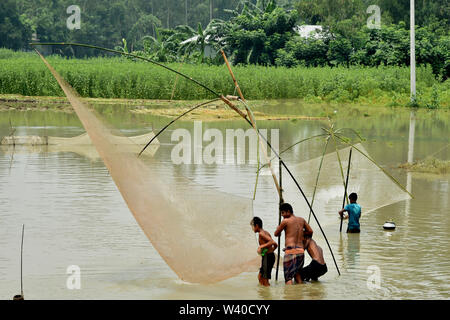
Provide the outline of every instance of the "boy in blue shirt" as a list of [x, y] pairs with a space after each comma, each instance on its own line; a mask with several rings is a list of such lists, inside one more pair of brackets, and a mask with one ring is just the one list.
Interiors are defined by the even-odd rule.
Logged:
[[361, 214], [361, 209], [360, 205], [356, 203], [357, 199], [357, 194], [352, 192], [349, 196], [350, 204], [346, 205], [341, 211], [339, 211], [340, 216], [342, 217], [344, 212], [348, 212], [348, 216], [344, 218], [349, 219], [348, 224], [347, 233], [360, 233], [360, 225], [359, 221]]

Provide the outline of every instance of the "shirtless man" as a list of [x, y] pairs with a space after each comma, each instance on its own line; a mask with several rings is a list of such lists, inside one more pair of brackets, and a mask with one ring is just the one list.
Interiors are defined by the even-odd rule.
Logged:
[[310, 226], [303, 218], [294, 216], [291, 204], [284, 203], [280, 205], [281, 216], [283, 216], [283, 220], [276, 230], [274, 234], [276, 237], [280, 236], [283, 230], [285, 231], [285, 244], [286, 248], [284, 249], [285, 253], [283, 261], [285, 283], [289, 285], [293, 284], [293, 280], [294, 278], [297, 284], [302, 282], [300, 271], [304, 263], [304, 253], [303, 240], [304, 236], [312, 236], [313, 232]]
[[311, 263], [306, 267], [301, 269], [301, 277], [303, 281], [311, 281], [309, 280], [317, 281], [319, 277], [323, 275], [328, 271], [324, 258], [322, 249], [313, 239], [309, 237], [305, 237], [303, 243], [305, 248], [312, 259]]

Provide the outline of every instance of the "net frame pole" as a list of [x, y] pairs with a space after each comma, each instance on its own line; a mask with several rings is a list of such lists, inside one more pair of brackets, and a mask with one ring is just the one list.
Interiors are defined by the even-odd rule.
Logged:
[[[348, 163], [347, 174], [345, 186], [343, 202], [342, 208], [344, 208], [346, 200], [347, 198], [347, 202], [348, 204], [348, 199], [347, 192], [349, 176], [351, 163], [352, 153], [352, 149], [354, 148], [350, 148]], [[340, 230], [338, 231], [342, 232], [343, 219], [343, 215], [341, 216], [340, 225]]]
[[[282, 187], [282, 164], [280, 160], [279, 161], [279, 181], [280, 191], [279, 204], [278, 217], [279, 217], [278, 221], [278, 225], [282, 224], [281, 223], [281, 212], [280, 207], [281, 205], [284, 201], [282, 195], [283, 190]], [[275, 275], [276, 281], [278, 281], [278, 277], [280, 260], [281, 237], [281, 235], [280, 234], [278, 237], [277, 262], [276, 271], [276, 277]]]
[[21, 288], [21, 294], [23, 298], [23, 247], [24, 233], [24, 229], [25, 225], [23, 223], [22, 225], [22, 230], [21, 247], [21, 260], [20, 258], [21, 265], [20, 270]]

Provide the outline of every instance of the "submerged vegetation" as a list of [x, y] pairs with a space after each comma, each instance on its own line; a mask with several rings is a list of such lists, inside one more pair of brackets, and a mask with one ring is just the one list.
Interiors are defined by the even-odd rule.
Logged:
[[399, 166], [407, 171], [414, 172], [422, 173], [441, 174], [450, 174], [450, 160], [442, 160], [432, 157], [428, 157], [428, 158], [421, 160], [416, 161], [412, 163], [406, 163]]
[[[301, 99], [313, 103], [349, 103], [372, 104], [388, 106], [405, 106], [409, 100], [409, 69], [405, 67], [318, 67], [314, 68], [300, 67], [290, 68], [249, 65], [234, 67], [235, 74], [246, 97], [250, 100], [292, 98]], [[144, 62], [137, 62], [122, 58], [65, 59], [58, 56], [53, 56], [48, 59], [62, 75], [83, 97], [102, 98], [198, 100], [212, 98], [208, 92], [170, 73], [160, 68]], [[36, 55], [31, 53], [20, 53], [0, 48], [0, 94], [18, 94], [26, 96], [64, 96], [62, 91]], [[448, 108], [450, 99], [450, 81], [438, 82], [429, 67], [418, 68], [417, 101], [420, 106], [436, 108]], [[194, 78], [215, 90], [227, 94], [233, 94], [235, 88], [229, 77], [225, 66], [171, 63], [170, 66]]]

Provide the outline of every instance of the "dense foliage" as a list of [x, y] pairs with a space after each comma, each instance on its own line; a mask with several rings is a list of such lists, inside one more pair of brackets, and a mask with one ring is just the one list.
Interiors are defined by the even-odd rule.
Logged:
[[[405, 24], [402, 22], [397, 25], [382, 26], [380, 30], [364, 28], [351, 32], [325, 32], [322, 38], [306, 38], [294, 37], [286, 43], [285, 48], [278, 50], [276, 64], [286, 66], [302, 65], [309, 66], [342, 65], [385, 66], [408, 66], [410, 59], [409, 52], [410, 48], [409, 31], [405, 28]], [[416, 62], [420, 65], [431, 65], [435, 75], [440, 76], [445, 80], [450, 74], [450, 37], [447, 32], [436, 26], [419, 27], [416, 31]]]
[[[247, 99], [264, 99], [297, 98], [316, 103], [331, 102], [388, 105], [405, 105], [409, 100], [409, 69], [404, 67], [326, 67], [308, 68], [299, 66], [292, 68], [249, 65], [234, 67], [235, 74]], [[210, 93], [186, 80], [180, 78], [176, 82], [176, 76], [166, 70], [148, 63], [131, 61], [126, 59], [116, 58], [65, 59], [57, 56], [49, 57], [49, 61], [80, 94], [86, 97], [148, 99], [190, 99], [194, 100], [211, 98]], [[29, 53], [18, 53], [0, 48], [0, 94], [18, 94], [32, 96], [63, 96], [63, 93], [50, 73], [36, 55]], [[180, 64], [171, 62], [170, 66], [198, 80], [217, 91], [226, 94], [233, 94], [234, 87], [227, 70], [225, 66]], [[450, 80], [441, 83], [435, 79], [430, 68], [418, 68], [418, 102], [423, 106], [431, 108], [447, 107], [450, 100]]]
[[[302, 66], [409, 66], [409, 1], [397, 0], [195, 0], [95, 0], [78, 0], [82, 15], [82, 26], [80, 30], [70, 30], [65, 26], [68, 15], [65, 9], [74, 2], [70, 0], [1, 0], [0, 5], [0, 46], [15, 49], [30, 49], [27, 44], [35, 32], [40, 41], [56, 41], [88, 43], [140, 54], [162, 62], [181, 62], [218, 64], [223, 62], [217, 53], [222, 47], [234, 64], [255, 64], [269, 66], [274, 65], [287, 67]], [[417, 41], [417, 65], [430, 65], [436, 77], [445, 80], [450, 74], [449, 0], [416, 1]], [[102, 52], [74, 47], [52, 47], [49, 53], [80, 57], [98, 55]], [[366, 22], [368, 17], [367, 6], [377, 4], [381, 9], [381, 29], [367, 29]], [[293, 29], [299, 24], [321, 24], [324, 31], [315, 37], [302, 38]]]

